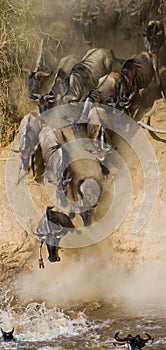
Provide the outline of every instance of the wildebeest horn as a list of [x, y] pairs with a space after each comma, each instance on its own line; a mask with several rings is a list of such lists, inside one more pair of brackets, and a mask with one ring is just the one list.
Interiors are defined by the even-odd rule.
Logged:
[[47, 77], [51, 75], [51, 70], [49, 69], [50, 70], [43, 72], [45, 71], [37, 71], [35, 74], [35, 78], [37, 79], [41, 77]]
[[129, 334], [127, 337], [121, 338], [118, 336], [120, 332], [120, 331], [116, 333], [114, 337], [117, 341], [122, 342], [124, 342], [128, 340], [128, 338]]
[[119, 102], [119, 106], [121, 107], [129, 105], [130, 101], [130, 99], [126, 97], [125, 98], [126, 102], [121, 102], [123, 101]]
[[[14, 326], [10, 332], [12, 335], [14, 331], [14, 330]], [[2, 330], [4, 329], [1, 328], [2, 335], [3, 334], [7, 333], [6, 332]]]
[[147, 35], [144, 33], [138, 33], [139, 38], [140, 37], [143, 37]]
[[89, 15], [93, 17], [96, 17], [100, 12], [100, 10], [99, 6], [94, 6], [94, 8], [92, 7], [89, 12]]
[[148, 342], [146, 341], [152, 340], [153, 342], [153, 338], [147, 333], [144, 333], [147, 335], [147, 339], [143, 339], [143, 341]]
[[36, 93], [32, 93], [30, 97], [31, 99], [35, 100], [39, 100], [42, 96], [41, 95]]
[[74, 21], [81, 22], [83, 14], [79, 14], [81, 13], [77, 14], [73, 14], [72, 18]]
[[20, 151], [18, 150], [12, 149], [11, 151], [15, 153], [20, 153]]
[[49, 99], [48, 102], [50, 103], [54, 103], [55, 101], [55, 99]]
[[38, 71], [38, 70], [41, 65], [42, 56], [43, 48], [43, 43], [44, 39], [42, 37], [39, 48], [39, 53], [36, 64], [36, 68], [34, 69], [34, 73]]
[[68, 178], [62, 181], [62, 182], [64, 185], [69, 182], [72, 181], [72, 177], [68, 177]]
[[45, 95], [41, 96], [41, 98], [44, 100], [42, 101], [46, 101], [52, 103], [55, 101], [55, 96], [52, 94], [49, 94]]
[[115, 108], [116, 107], [116, 103], [114, 102], [105, 102], [109, 105], [108, 106]]

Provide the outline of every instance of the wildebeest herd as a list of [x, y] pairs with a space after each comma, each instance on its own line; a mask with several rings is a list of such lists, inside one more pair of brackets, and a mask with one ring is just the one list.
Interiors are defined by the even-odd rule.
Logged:
[[[72, 183], [73, 176], [70, 166], [68, 150], [64, 147], [67, 141], [63, 130], [55, 130], [49, 125], [43, 124], [44, 112], [60, 105], [82, 103], [81, 111], [75, 119], [70, 118], [70, 124], [72, 125], [73, 133], [83, 125], [87, 138], [93, 139], [93, 148], [87, 151], [96, 154], [96, 161], [100, 166], [103, 177], [109, 174], [108, 164], [109, 156], [113, 149], [111, 142], [112, 131], [105, 127], [109, 118], [103, 105], [126, 112], [133, 118], [133, 114], [135, 100], [139, 94], [140, 89], [146, 88], [154, 78], [162, 96], [165, 101], [165, 93], [161, 83], [158, 63], [161, 48], [165, 40], [165, 33], [162, 21], [157, 19], [148, 21], [143, 34], [139, 34], [144, 38], [145, 51], [138, 53], [126, 60], [121, 57], [117, 57], [112, 49], [101, 47], [89, 49], [80, 61], [72, 53], [60, 59], [55, 71], [51, 87], [47, 93], [41, 95], [40, 90], [43, 79], [53, 74], [45, 61], [43, 51], [43, 39], [41, 40], [39, 54], [35, 69], [28, 74], [28, 81], [29, 97], [38, 104], [39, 114], [31, 113], [25, 115], [21, 121], [18, 135], [19, 149], [14, 151], [19, 153], [20, 159], [17, 184], [21, 181], [21, 169], [27, 172], [31, 163], [34, 179], [36, 175], [34, 165], [35, 149], [39, 146], [45, 169], [46, 180], [52, 185], [63, 209], [68, 205], [67, 186]], [[59, 261], [58, 248], [60, 240], [69, 231], [80, 233], [72, 223], [75, 213], [74, 209], [78, 210], [85, 226], [90, 225], [90, 213], [99, 202], [103, 184], [98, 182], [95, 176], [83, 176], [78, 180], [76, 191], [80, 200], [71, 209], [68, 216], [62, 211], [54, 211], [52, 207], [48, 206], [36, 230], [36, 234], [40, 241], [46, 243], [49, 254], [49, 261]], [[98, 27], [98, 16], [103, 14], [103, 5], [94, 0], [87, 8], [87, 1], [81, 1], [82, 7], [74, 6], [72, 14], [74, 23], [80, 24], [86, 41], [92, 45], [92, 27]], [[126, 23], [124, 12], [118, 15], [117, 2], [113, 12], [119, 17], [121, 17], [125, 38], [130, 37]], [[39, 266], [44, 267], [41, 252], [41, 243]], [[120, 66], [119, 72], [114, 71], [114, 63]], [[63, 114], [61, 118], [68, 118]]]

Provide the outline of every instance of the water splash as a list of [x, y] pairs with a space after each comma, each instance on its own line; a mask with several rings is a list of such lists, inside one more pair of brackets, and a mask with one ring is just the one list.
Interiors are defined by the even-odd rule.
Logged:
[[9, 296], [7, 292], [6, 295], [1, 296], [0, 303], [0, 324], [4, 330], [9, 330], [14, 327], [15, 329], [15, 334], [19, 334], [16, 338], [16, 340], [27, 341], [39, 341], [54, 340], [61, 336], [70, 337], [74, 337], [80, 335], [80, 333], [83, 335], [91, 325], [90, 321], [84, 313], [80, 311], [69, 316], [62, 310], [57, 307], [48, 308], [45, 302], [39, 302], [33, 301], [25, 305], [19, 303], [14, 296]]

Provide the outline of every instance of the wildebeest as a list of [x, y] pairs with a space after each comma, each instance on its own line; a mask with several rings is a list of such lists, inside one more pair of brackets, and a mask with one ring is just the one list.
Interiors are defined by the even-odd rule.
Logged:
[[56, 185], [56, 191], [57, 195], [61, 202], [64, 207], [67, 205], [66, 192], [67, 191], [66, 187], [67, 183], [71, 181], [72, 179], [69, 172], [69, 167], [67, 166], [68, 156], [67, 152], [60, 146], [62, 146], [58, 139], [57, 132], [53, 130], [50, 126], [46, 126], [42, 128], [39, 134], [39, 141], [46, 169], [47, 178], [50, 183]]
[[132, 36], [132, 32], [134, 28], [142, 25], [146, 22], [149, 17], [150, 13], [153, 9], [153, 7], [154, 1], [148, 0], [140, 0], [142, 1], [134, 0], [123, 1], [115, 0], [105, 0], [105, 10], [107, 25], [107, 30], [112, 30], [110, 31], [117, 29], [121, 31], [123, 40], [124, 39], [128, 39]]
[[72, 21], [75, 31], [81, 30], [86, 44], [91, 45], [93, 41], [94, 37], [93, 39], [94, 34], [99, 35], [99, 30], [101, 27], [101, 20], [104, 21], [104, 17], [105, 13], [103, 4], [98, 0], [81, 0], [80, 2], [76, 1], [76, 2], [72, 9]]
[[[35, 234], [38, 236], [41, 241], [41, 242], [46, 244], [49, 255], [48, 258], [50, 262], [59, 262], [60, 258], [58, 254], [59, 244], [60, 241], [62, 237], [66, 235], [69, 231], [73, 233], [75, 229], [75, 232], [80, 233], [75, 228], [71, 220], [67, 215], [62, 212], [55, 211], [54, 212], [53, 207], [48, 206], [45, 213], [41, 219], [38, 226]], [[39, 267], [44, 267], [43, 262], [42, 256], [40, 255], [39, 263]]]
[[91, 90], [95, 89], [99, 82], [99, 78], [112, 71], [112, 66], [114, 61], [118, 61], [122, 64], [123, 60], [116, 58], [112, 50], [107, 49], [103, 48], [95, 48], [88, 51], [81, 61], [74, 66], [71, 71], [69, 77], [69, 85], [68, 90], [66, 96], [64, 96], [63, 103], [84, 101], [86, 97]]
[[144, 333], [148, 336], [147, 337], [146, 339], [141, 338], [140, 335], [137, 335], [134, 337], [130, 334], [127, 335], [127, 337], [121, 338], [119, 337], [119, 333], [121, 332], [117, 332], [114, 337], [116, 338], [114, 339], [121, 343], [119, 344], [122, 345], [127, 344], [129, 350], [140, 350], [145, 346], [148, 341], [153, 341], [152, 337], [147, 333]]
[[15, 340], [13, 335], [14, 331], [14, 326], [13, 329], [10, 331], [5, 332], [7, 331], [5, 331], [1, 328], [2, 337], [2, 341], [7, 342], [14, 341]]
[[38, 93], [33, 93], [32, 97], [37, 104], [38, 104], [40, 113], [41, 113], [49, 109], [58, 105], [62, 104], [63, 100], [63, 98], [67, 92], [68, 86], [68, 80], [69, 74], [72, 68], [77, 61], [76, 57], [73, 54], [66, 56], [61, 59], [56, 69], [56, 74], [55, 74], [53, 82], [48, 93], [44, 95], [42, 95]]
[[144, 44], [147, 51], [154, 53], [158, 55], [161, 48], [165, 41], [165, 33], [163, 23], [160, 21], [154, 20], [150, 20], [152, 21], [149, 21], [146, 27], [144, 34]]
[[92, 107], [94, 103], [101, 104], [108, 104], [112, 106], [116, 105], [117, 96], [117, 92], [119, 84], [120, 78], [120, 74], [116, 72], [111, 72], [111, 73], [104, 76], [99, 79], [99, 83], [95, 89], [89, 92], [88, 96], [86, 97], [83, 110], [77, 122], [78, 123], [87, 122], [87, 118], [89, 111]]
[[117, 106], [122, 107], [129, 106], [131, 102], [139, 91], [141, 89], [147, 87], [150, 82], [151, 82], [153, 78], [155, 79], [157, 84], [160, 89], [163, 98], [165, 101], [165, 97], [161, 83], [158, 68], [158, 59], [156, 55], [150, 52], [140, 52], [142, 53], [135, 54], [132, 58], [125, 61], [122, 66], [121, 70], [119, 87], [118, 92]]
[[31, 163], [33, 174], [33, 176], [35, 176], [34, 169], [34, 164], [33, 160], [35, 146], [38, 144], [39, 140], [39, 133], [41, 129], [42, 125], [41, 124], [41, 118], [36, 115], [31, 113], [26, 115], [25, 115], [21, 121], [19, 128], [18, 138], [19, 142], [19, 149], [17, 150], [13, 150], [14, 152], [19, 153], [20, 157], [18, 176], [17, 184], [18, 183], [19, 183], [20, 174], [23, 167], [24, 171], [28, 171], [29, 170], [30, 162], [30, 157], [32, 161]]
[[[41, 84], [41, 80], [43, 77], [47, 77], [51, 75], [51, 70], [45, 63], [45, 59], [43, 53], [43, 39], [42, 39], [40, 44], [39, 55], [37, 60], [35, 69], [33, 71], [27, 70], [29, 71], [28, 80], [29, 97], [33, 99], [34, 98], [34, 94], [39, 93], [40, 88]], [[23, 69], [24, 71], [28, 69]]]
[[81, 199], [81, 204], [79, 207], [80, 215], [82, 218], [84, 223], [84, 227], [90, 225], [90, 214], [92, 209], [97, 206], [100, 197], [101, 191], [101, 186], [94, 177], [86, 177], [79, 180], [78, 179], [77, 186], [77, 191]]

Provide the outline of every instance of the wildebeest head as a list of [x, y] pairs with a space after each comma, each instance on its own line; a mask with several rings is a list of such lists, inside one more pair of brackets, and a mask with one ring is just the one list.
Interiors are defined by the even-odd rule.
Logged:
[[35, 93], [31, 94], [31, 98], [38, 104], [40, 113], [42, 113], [51, 108], [60, 105], [62, 102], [62, 100], [64, 96], [67, 92], [68, 86], [68, 77], [67, 75], [61, 67], [56, 74], [51, 88], [48, 94], [42, 95]]
[[161, 47], [164, 43], [165, 39], [165, 35], [164, 28], [163, 24], [159, 21], [151, 20], [153, 21], [149, 21], [145, 30], [145, 41], [144, 39], [145, 48], [153, 53], [158, 53]]
[[31, 71], [31, 70], [25, 68], [22, 70], [30, 72], [29, 73], [28, 78], [28, 86], [30, 98], [33, 98], [33, 93], [38, 93], [40, 88], [41, 83], [41, 79], [44, 77], [47, 77], [51, 75], [51, 71], [50, 67], [45, 64], [45, 61], [43, 53], [43, 40], [42, 38], [39, 49], [39, 54], [37, 60], [35, 69]]
[[14, 327], [11, 331], [5, 332], [7, 331], [3, 331], [3, 330], [1, 327], [2, 339], [4, 342], [9, 342], [14, 340], [13, 334], [14, 330]]
[[84, 37], [86, 43], [88, 44], [92, 44], [93, 35], [92, 34], [92, 28], [95, 24], [96, 26], [96, 19], [97, 17], [103, 9], [102, 3], [101, 5], [100, 2], [96, 0], [94, 0], [89, 3], [88, 1], [84, 0], [83, 0], [73, 8], [73, 10], [72, 17], [73, 21], [80, 23]]
[[146, 344], [149, 340], [153, 340], [149, 334], [145, 333], [147, 336], [147, 338], [145, 339], [141, 338], [140, 335], [137, 335], [134, 337], [130, 334], [127, 335], [127, 337], [121, 338], [119, 336], [120, 331], [115, 334], [115, 339], [123, 345], [126, 343], [128, 347], [129, 350], [141, 350]]
[[30, 98], [33, 98], [33, 94], [38, 92], [40, 88], [41, 83], [41, 79], [44, 77], [47, 77], [51, 75], [51, 71], [49, 67], [48, 68], [44, 70], [45, 69], [41, 68], [43, 70], [34, 71], [30, 71], [29, 75], [28, 76], [28, 86], [29, 90]]

